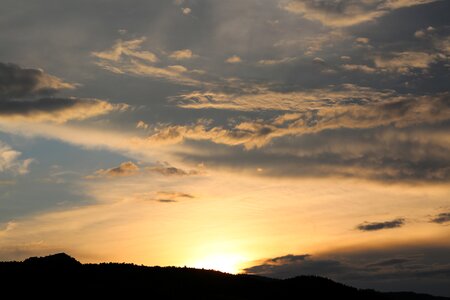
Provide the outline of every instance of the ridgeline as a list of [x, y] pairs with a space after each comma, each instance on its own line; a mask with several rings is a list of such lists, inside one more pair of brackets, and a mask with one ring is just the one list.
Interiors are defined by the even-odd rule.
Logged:
[[134, 299], [311, 299], [348, 299], [435, 300], [450, 299], [406, 292], [398, 293], [383, 293], [371, 290], [362, 290], [347, 286], [322, 277], [312, 276], [301, 276], [289, 279], [281, 280], [249, 275], [235, 275], [209, 270], [173, 267], [149, 267], [130, 264], [107, 263], [95, 264], [82, 264], [75, 259], [64, 253], [49, 256], [29, 258], [22, 262], [0, 262], [0, 279], [3, 294], [20, 298], [28, 296], [40, 299], [57, 298], [63, 299], [100, 297], [99, 299], [115, 298]]

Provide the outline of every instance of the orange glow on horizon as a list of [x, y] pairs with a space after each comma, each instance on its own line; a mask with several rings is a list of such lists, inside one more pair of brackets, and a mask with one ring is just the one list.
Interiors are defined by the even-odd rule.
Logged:
[[242, 264], [246, 261], [245, 257], [239, 254], [229, 253], [218, 253], [204, 257], [193, 264], [193, 267], [203, 269], [209, 269], [223, 272], [227, 273], [236, 274], [240, 273], [242, 269]]

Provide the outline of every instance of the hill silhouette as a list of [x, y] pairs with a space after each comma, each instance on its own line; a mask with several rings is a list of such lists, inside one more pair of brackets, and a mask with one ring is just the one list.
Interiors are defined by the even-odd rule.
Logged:
[[81, 297], [85, 298], [98, 297], [102, 299], [109, 297], [123, 297], [127, 299], [141, 298], [146, 299], [323, 299], [381, 299], [442, 300], [447, 298], [411, 293], [383, 293], [371, 290], [361, 290], [341, 284], [325, 278], [314, 276], [301, 276], [284, 280], [280, 280], [257, 276], [247, 275], [234, 275], [211, 270], [174, 267], [149, 267], [130, 264], [107, 263], [95, 264], [82, 264], [75, 259], [64, 253], [42, 257], [33, 257], [20, 262], [0, 262], [0, 280], [3, 294], [19, 297], [27, 296], [53, 298]]

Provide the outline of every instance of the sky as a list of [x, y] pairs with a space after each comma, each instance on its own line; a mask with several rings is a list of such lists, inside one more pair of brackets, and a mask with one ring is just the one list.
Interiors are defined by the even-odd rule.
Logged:
[[83, 262], [127, 262], [149, 265], [188, 266], [282, 278], [312, 273], [358, 287], [392, 291], [408, 290], [450, 296], [450, 106], [449, 76], [450, 60], [450, 0], [128, 0], [37, 0], [1, 0], [0, 36], [0, 260], [21, 260], [30, 256], [66, 252]]

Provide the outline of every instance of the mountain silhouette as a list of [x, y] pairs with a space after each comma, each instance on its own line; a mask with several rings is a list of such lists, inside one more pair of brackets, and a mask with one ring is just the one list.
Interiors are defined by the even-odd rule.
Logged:
[[76, 267], [82, 264], [74, 258], [70, 256], [65, 253], [59, 253], [57, 254], [51, 255], [44, 257], [31, 257], [23, 261], [23, 263], [29, 266], [37, 267], [41, 266], [44, 268], [67, 268]]
[[122, 297], [126, 299], [260, 299], [359, 299], [376, 300], [380, 299], [403, 300], [443, 300], [448, 298], [406, 292], [402, 293], [383, 293], [372, 290], [362, 290], [347, 286], [322, 277], [312, 276], [303, 276], [282, 280], [250, 275], [234, 275], [211, 270], [174, 267], [151, 267], [120, 263], [82, 264], [75, 259], [64, 253], [43, 257], [32, 257], [20, 262], [0, 262], [0, 281], [3, 294], [20, 297], [71, 298], [87, 298], [98, 297], [102, 299], [112, 297]]

